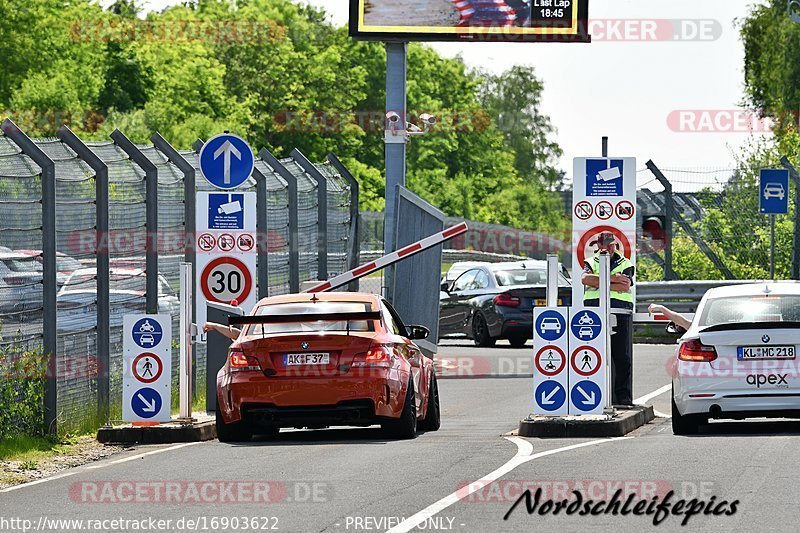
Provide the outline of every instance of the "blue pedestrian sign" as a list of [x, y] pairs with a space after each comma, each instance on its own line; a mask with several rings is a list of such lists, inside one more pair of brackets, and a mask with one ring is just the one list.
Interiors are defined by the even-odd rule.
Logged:
[[554, 380], [548, 380], [541, 383], [536, 387], [535, 394], [535, 401], [539, 408], [545, 411], [550, 412], [556, 411], [562, 408], [566, 400], [566, 389], [562, 384]]
[[571, 402], [574, 407], [581, 411], [588, 413], [597, 409], [603, 400], [603, 394], [598, 384], [593, 381], [583, 380], [574, 385], [571, 391]]
[[535, 325], [535, 333], [542, 338], [551, 342], [560, 339], [566, 332], [566, 320], [560, 312], [553, 310], [547, 310], [538, 315]]
[[573, 335], [582, 342], [591, 341], [597, 338], [600, 334], [602, 330], [602, 322], [598, 314], [590, 310], [585, 310], [573, 316], [571, 323], [571, 327]]
[[146, 317], [139, 320], [135, 323], [132, 329], [132, 336], [134, 341], [139, 347], [146, 348], [153, 348], [159, 345], [163, 336], [163, 330], [161, 325], [158, 320], [150, 317]]
[[775, 215], [788, 213], [789, 181], [789, 174], [788, 170], [782, 169], [761, 169], [760, 174], [760, 213]]
[[161, 411], [162, 403], [161, 395], [155, 390], [149, 387], [145, 387], [138, 390], [134, 393], [131, 399], [131, 407], [135, 414], [141, 418], [148, 419], [155, 417]]
[[252, 150], [246, 142], [238, 136], [226, 133], [214, 137], [205, 144], [199, 153], [200, 169], [202, 174], [210, 184], [219, 189], [234, 189], [246, 182], [253, 172], [255, 160]]

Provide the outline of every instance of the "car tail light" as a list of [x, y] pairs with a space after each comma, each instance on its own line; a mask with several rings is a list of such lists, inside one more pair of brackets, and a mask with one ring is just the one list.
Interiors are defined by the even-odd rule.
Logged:
[[683, 361], [700, 362], [710, 362], [716, 360], [718, 356], [714, 347], [712, 346], [705, 345], [698, 339], [694, 339], [683, 342], [679, 349], [678, 359]]
[[260, 371], [261, 369], [259, 362], [255, 357], [246, 355], [240, 348], [233, 347], [230, 351], [229, 358], [231, 371]]
[[391, 357], [392, 353], [389, 346], [379, 345], [371, 347], [367, 352], [355, 355], [353, 360], [352, 367], [391, 367]]
[[510, 307], [520, 307], [521, 301], [519, 298], [506, 293], [497, 295], [494, 299], [495, 306]]

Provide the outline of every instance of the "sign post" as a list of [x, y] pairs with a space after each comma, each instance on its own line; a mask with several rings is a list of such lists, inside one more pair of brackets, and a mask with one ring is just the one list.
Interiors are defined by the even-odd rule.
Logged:
[[[244, 140], [237, 136], [226, 133], [214, 137], [204, 144], [199, 156], [201, 172], [208, 182], [221, 191], [202, 191], [197, 193], [196, 204], [196, 265], [197, 323], [202, 325], [206, 320], [207, 302], [239, 305], [249, 312], [257, 301], [256, 278], [257, 249], [256, 244], [256, 192], [238, 192], [234, 189], [245, 184], [253, 173], [255, 159], [251, 149]], [[201, 332], [200, 341], [205, 342], [205, 334]]]
[[770, 215], [770, 279], [775, 279], [775, 215], [784, 215], [788, 213], [789, 171], [786, 169], [761, 169], [760, 174], [759, 199], [760, 209], [760, 213]]
[[170, 315], [124, 315], [123, 320], [123, 379], [122, 396], [123, 420], [138, 425], [153, 425], [163, 422], [169, 422], [171, 418], [171, 352], [172, 338]]

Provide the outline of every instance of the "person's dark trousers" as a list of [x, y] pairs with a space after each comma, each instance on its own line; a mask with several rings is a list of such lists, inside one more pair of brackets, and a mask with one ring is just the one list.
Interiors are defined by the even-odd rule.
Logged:
[[611, 371], [613, 392], [612, 405], [632, 405], [633, 368], [632, 337], [632, 314], [615, 314], [617, 322], [615, 332], [611, 337], [611, 354], [612, 364]]

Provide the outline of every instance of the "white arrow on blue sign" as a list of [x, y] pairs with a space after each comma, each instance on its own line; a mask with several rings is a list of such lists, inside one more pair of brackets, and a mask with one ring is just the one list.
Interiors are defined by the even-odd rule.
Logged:
[[159, 393], [155, 390], [148, 387], [144, 387], [135, 392], [131, 400], [131, 406], [133, 410], [139, 418], [147, 419], [155, 417], [160, 412], [162, 405], [162, 399]]
[[602, 393], [599, 386], [594, 381], [584, 380], [576, 384], [571, 391], [571, 396], [572, 404], [578, 409], [584, 412], [590, 412], [597, 409], [602, 400]]
[[771, 214], [775, 215], [788, 213], [789, 189], [789, 172], [785, 169], [761, 169], [760, 174], [760, 212], [763, 214]]
[[543, 410], [550, 412], [558, 410], [563, 406], [566, 400], [566, 390], [562, 384], [553, 380], [543, 381], [536, 389], [535, 394], [535, 400]]
[[214, 137], [205, 144], [199, 153], [200, 169], [202, 174], [210, 184], [217, 188], [227, 190], [237, 188], [246, 182], [253, 172], [255, 160], [252, 150], [243, 139], [235, 135], [225, 133]]

